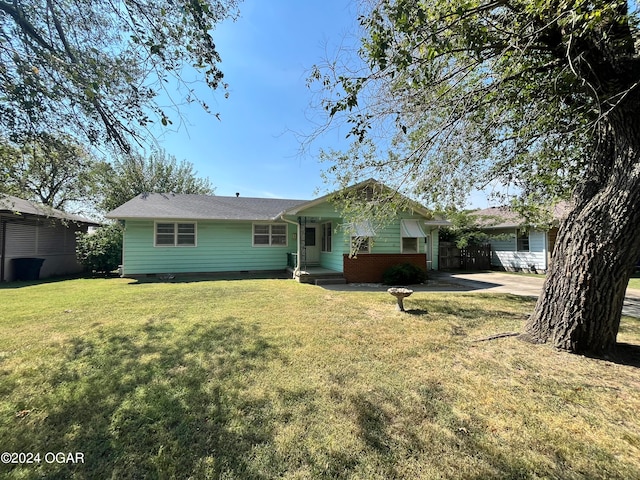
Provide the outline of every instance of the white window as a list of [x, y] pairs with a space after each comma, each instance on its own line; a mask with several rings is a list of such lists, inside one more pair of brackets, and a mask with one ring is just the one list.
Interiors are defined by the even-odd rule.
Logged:
[[400, 224], [402, 247], [402, 253], [419, 253], [419, 238], [426, 238], [427, 236], [422, 228], [419, 220], [411, 219], [402, 219]]
[[528, 252], [530, 251], [529, 238], [529, 231], [524, 231], [518, 230], [516, 236], [516, 243], [517, 251]]
[[360, 253], [370, 253], [370, 237], [365, 237], [357, 236], [355, 237], [351, 237], [351, 253], [356, 255]]
[[331, 221], [326, 223], [322, 224], [322, 237], [321, 252], [332, 252], [332, 225]]
[[418, 238], [412, 237], [402, 237], [402, 253], [419, 253], [418, 250]]
[[155, 246], [196, 246], [196, 235], [197, 229], [195, 223], [169, 222], [156, 222], [155, 227]]
[[253, 246], [287, 246], [287, 224], [253, 224]]

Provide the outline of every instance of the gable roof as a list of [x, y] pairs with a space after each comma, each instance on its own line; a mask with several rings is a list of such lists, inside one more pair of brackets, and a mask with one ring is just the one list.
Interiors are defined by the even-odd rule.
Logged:
[[[331, 193], [312, 200], [261, 198], [234, 196], [219, 196], [192, 194], [154, 193], [143, 193], [132, 199], [108, 213], [105, 217], [115, 219], [172, 219], [197, 220], [275, 221], [281, 219], [283, 215], [297, 215], [307, 209], [330, 200], [335, 193]], [[427, 218], [433, 218], [432, 213], [416, 202], [410, 200], [410, 206], [414, 211]], [[370, 185], [376, 185], [387, 189], [385, 185], [373, 179], [369, 179], [347, 188], [349, 190], [358, 189]], [[430, 222], [434, 225], [449, 225], [448, 221], [434, 219]]]
[[117, 208], [106, 214], [107, 218], [122, 219], [151, 219], [155, 218], [168, 219], [211, 220], [235, 220], [262, 221], [275, 220], [283, 211], [306, 202], [305, 200], [218, 196], [190, 194], [168, 194], [152, 193], [150, 194], [141, 194]]
[[[339, 192], [333, 192], [315, 199], [307, 201], [288, 210], [286, 213], [290, 215], [296, 215], [305, 210], [312, 207], [331, 200], [334, 195]], [[370, 186], [376, 187], [390, 191], [390, 188], [375, 179], [371, 178], [366, 180], [345, 188], [346, 191], [357, 190]], [[417, 213], [428, 218], [434, 217], [431, 212], [417, 202], [403, 196], [403, 197], [408, 203], [410, 208]], [[438, 225], [443, 224], [441, 225], [449, 224], [449, 222], [441, 221]]]
[[[477, 222], [481, 228], [489, 229], [510, 228], [517, 228], [527, 226], [526, 219], [518, 213], [509, 207], [504, 206], [483, 209], [470, 212], [470, 214], [477, 218]], [[553, 208], [552, 214], [552, 218], [554, 225], [567, 216], [570, 210], [570, 203], [563, 201], [556, 204]]]
[[9, 195], [0, 194], [0, 213], [7, 213], [17, 215], [30, 215], [34, 216], [58, 219], [91, 225], [99, 225], [99, 223], [79, 215], [70, 214], [54, 208], [41, 204]]

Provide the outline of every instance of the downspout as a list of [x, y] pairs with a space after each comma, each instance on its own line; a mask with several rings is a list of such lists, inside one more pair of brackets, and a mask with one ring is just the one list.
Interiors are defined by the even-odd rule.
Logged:
[[5, 282], [5, 269], [6, 247], [6, 240], [7, 220], [0, 217], [1, 230], [1, 234], [2, 240], [0, 247], [0, 282]]
[[427, 268], [431, 263], [431, 270], [434, 270], [434, 260], [433, 262], [435, 243], [433, 237], [434, 227], [431, 227], [429, 230], [428, 238], [425, 238], [425, 249]]
[[121, 264], [119, 267], [119, 275], [121, 278], [125, 276], [124, 272], [125, 268], [125, 248], [126, 234], [125, 236], [126, 228], [126, 220], [115, 220], [119, 222], [122, 229], [122, 239], [121, 260]]
[[301, 241], [300, 228], [300, 224], [291, 220], [286, 219], [282, 213], [277, 218], [284, 221], [297, 227], [297, 248], [296, 263], [296, 267], [294, 271], [294, 277], [300, 273], [300, 265], [301, 257], [300, 253]]

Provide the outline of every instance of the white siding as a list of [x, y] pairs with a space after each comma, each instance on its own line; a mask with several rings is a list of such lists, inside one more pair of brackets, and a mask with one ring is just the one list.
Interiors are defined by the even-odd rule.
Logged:
[[492, 252], [492, 257], [491, 264], [506, 270], [529, 270], [533, 268], [539, 271], [545, 271], [547, 267], [546, 264], [546, 232], [540, 231], [531, 231], [529, 234], [529, 252], [516, 251], [516, 229], [492, 232], [495, 236], [490, 241]]

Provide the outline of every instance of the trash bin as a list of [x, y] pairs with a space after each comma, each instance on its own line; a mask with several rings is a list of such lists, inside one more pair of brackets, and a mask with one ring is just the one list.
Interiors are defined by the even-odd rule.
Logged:
[[44, 259], [40, 258], [16, 258], [12, 260], [14, 276], [14, 280], [38, 280], [39, 278], [40, 272]]

